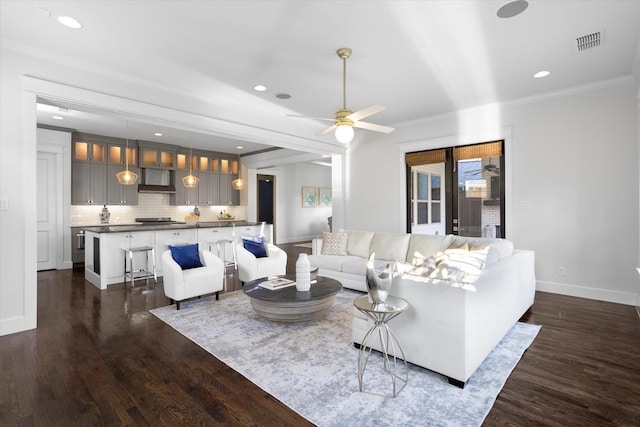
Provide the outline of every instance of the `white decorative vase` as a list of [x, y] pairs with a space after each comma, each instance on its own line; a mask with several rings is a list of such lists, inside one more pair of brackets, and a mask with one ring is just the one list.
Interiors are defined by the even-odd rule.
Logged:
[[308, 291], [311, 285], [310, 274], [311, 267], [306, 253], [301, 253], [296, 263], [296, 289], [299, 291]]
[[106, 206], [107, 205], [103, 205], [103, 207], [99, 214], [100, 218], [102, 224], [107, 224], [109, 223], [110, 215], [111, 215]]

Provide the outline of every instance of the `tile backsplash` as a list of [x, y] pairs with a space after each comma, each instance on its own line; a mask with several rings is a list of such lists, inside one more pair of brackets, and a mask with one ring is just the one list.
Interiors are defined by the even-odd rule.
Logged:
[[[138, 193], [138, 205], [133, 206], [113, 205], [106, 205], [111, 214], [109, 224], [131, 224], [135, 222], [135, 218], [146, 217], [169, 217], [173, 220], [184, 221], [184, 216], [191, 214], [194, 206], [170, 206], [170, 195], [155, 193]], [[71, 205], [71, 225], [93, 225], [100, 224], [100, 213], [103, 205], [93, 205], [89, 206], [79, 205]], [[200, 221], [216, 221], [221, 211], [228, 212], [240, 221], [246, 219], [246, 206], [199, 206], [200, 214]]]

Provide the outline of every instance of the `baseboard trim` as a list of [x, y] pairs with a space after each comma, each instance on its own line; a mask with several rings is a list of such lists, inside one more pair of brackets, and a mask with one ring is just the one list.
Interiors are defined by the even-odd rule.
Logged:
[[636, 305], [636, 295], [632, 293], [623, 292], [604, 289], [564, 284], [551, 282], [537, 281], [536, 286], [536, 290], [546, 292], [564, 295], [584, 298], [634, 306]]
[[36, 319], [27, 319], [26, 316], [16, 316], [18, 317], [9, 318], [0, 320], [0, 336], [2, 336], [24, 331], [34, 329], [37, 327]]

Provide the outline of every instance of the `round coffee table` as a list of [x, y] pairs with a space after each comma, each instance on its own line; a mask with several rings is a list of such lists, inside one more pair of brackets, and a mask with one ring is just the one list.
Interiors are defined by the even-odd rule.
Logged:
[[[297, 291], [295, 285], [275, 290], [264, 289], [258, 285], [268, 278], [262, 278], [246, 283], [243, 288], [244, 293], [250, 297], [251, 304], [256, 313], [272, 321], [291, 323], [309, 321], [322, 317], [333, 304], [335, 296], [342, 288], [341, 283], [336, 280], [318, 275], [316, 283], [312, 283], [310, 291]], [[278, 276], [295, 281], [295, 275]]]

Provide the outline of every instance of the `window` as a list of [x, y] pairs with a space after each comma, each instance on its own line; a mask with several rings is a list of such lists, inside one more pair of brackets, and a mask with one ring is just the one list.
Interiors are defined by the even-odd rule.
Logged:
[[425, 173], [416, 171], [414, 180], [415, 184], [414, 192], [415, 196], [414, 200], [415, 224], [432, 224], [441, 222], [441, 182], [442, 180], [440, 174]]

